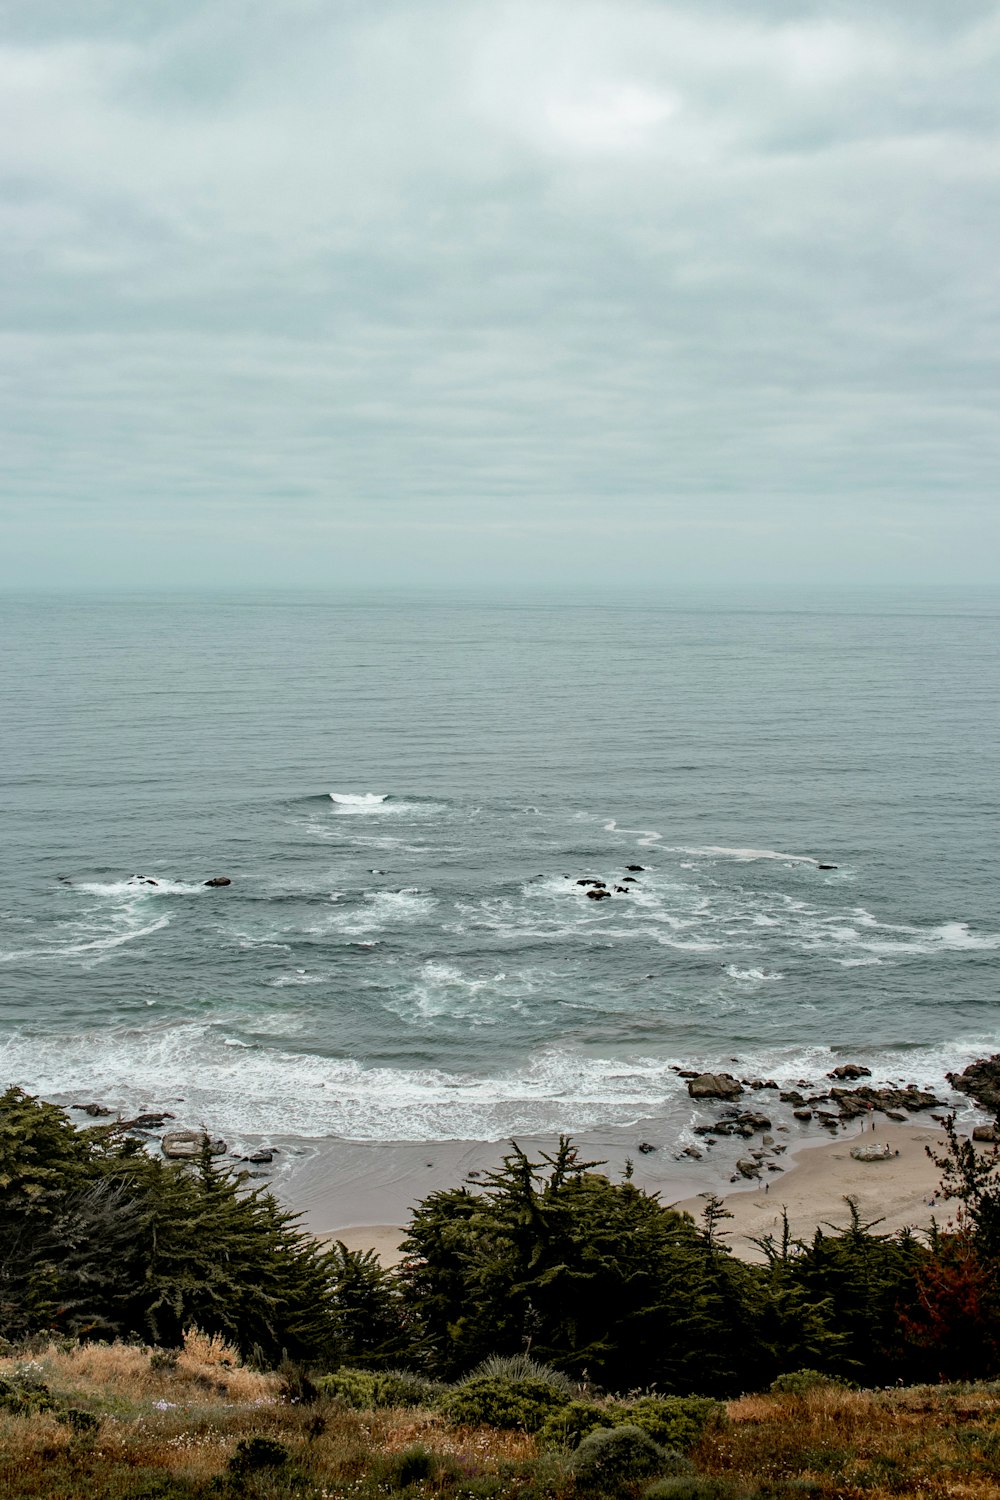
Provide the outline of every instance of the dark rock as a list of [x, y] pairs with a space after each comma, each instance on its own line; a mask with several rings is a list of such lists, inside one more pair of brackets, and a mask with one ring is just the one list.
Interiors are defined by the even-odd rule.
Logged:
[[688, 1080], [688, 1092], [692, 1098], [715, 1098], [729, 1100], [739, 1097], [742, 1093], [741, 1084], [729, 1074], [703, 1073]]
[[617, 885], [613, 888], [615, 893], [628, 894], [627, 888], [621, 885]]
[[861, 1065], [849, 1063], [837, 1067], [827, 1074], [828, 1077], [840, 1080], [853, 1081], [863, 1077], [871, 1077], [871, 1069]]
[[589, 886], [597, 888], [605, 888], [606, 883], [601, 880], [594, 878], [587, 877], [577, 879], [575, 883], [579, 886], [585, 887]]
[[811, 1121], [813, 1117], [811, 1110], [803, 1108], [798, 1108], [793, 1111], [794, 1117], [801, 1121]]
[[641, 872], [646, 868], [639, 864], [631, 864], [626, 866], [627, 870], [631, 872]]
[[637, 1149], [642, 1155], [647, 1155], [656, 1151], [658, 1147], [646, 1141], [643, 1141], [638, 1144]]
[[895, 1122], [901, 1122], [905, 1121], [906, 1117], [903, 1113], [895, 1110], [888, 1109], [884, 1111], [887, 1118]]
[[836, 864], [830, 863], [818, 863], [818, 870], [825, 871], [834, 870], [838, 868]]
[[207, 887], [226, 887], [232, 884], [232, 880], [228, 877], [224, 876], [217, 876], [205, 881], [204, 884]]
[[985, 1109], [1000, 1116], [1000, 1054], [995, 1054], [989, 1058], [977, 1060], [964, 1069], [961, 1074], [949, 1073], [945, 1076], [954, 1089], [971, 1097]]
[[163, 1127], [165, 1121], [174, 1119], [175, 1115], [165, 1112], [152, 1112], [139, 1115], [132, 1119], [120, 1121], [117, 1127], [123, 1130], [137, 1129], [142, 1130], [155, 1130]]
[[590, 889], [586, 891], [587, 898], [597, 901], [611, 898], [611, 892], [606, 889]]
[[94, 1118], [110, 1116], [112, 1110], [97, 1103], [89, 1103], [84, 1105], [78, 1104], [72, 1105], [70, 1109], [81, 1111]]
[[679, 1076], [685, 1079], [692, 1079], [700, 1076], [696, 1070], [682, 1069], [678, 1068], [676, 1070]]
[[889, 1114], [893, 1111], [918, 1112], [927, 1109], [939, 1108], [942, 1102], [929, 1092], [922, 1091], [911, 1085], [904, 1089], [885, 1087], [877, 1088], [866, 1084], [856, 1089], [831, 1088], [829, 1097], [838, 1105], [842, 1119], [853, 1119], [877, 1111]]
[[700, 1160], [703, 1158], [703, 1154], [695, 1145], [688, 1145], [682, 1149], [682, 1155], [693, 1159]]
[[805, 1105], [805, 1099], [803, 1095], [795, 1089], [790, 1091], [784, 1091], [779, 1093], [779, 1099], [783, 1102], [792, 1104], [800, 1108]]
[[760, 1170], [759, 1163], [750, 1158], [743, 1158], [736, 1161], [737, 1170], [744, 1178], [753, 1178], [757, 1176]]
[[627, 876], [622, 878], [624, 884], [639, 883], [633, 878], [635, 877]]
[[273, 1155], [270, 1150], [262, 1149], [248, 1155], [245, 1160], [252, 1164], [259, 1164], [270, 1163], [273, 1159]]

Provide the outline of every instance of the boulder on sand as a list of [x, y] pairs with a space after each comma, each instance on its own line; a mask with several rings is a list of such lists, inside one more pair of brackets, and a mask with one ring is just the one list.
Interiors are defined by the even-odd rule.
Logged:
[[203, 1131], [187, 1130], [169, 1131], [161, 1140], [161, 1149], [166, 1157], [176, 1159], [197, 1159], [206, 1145], [211, 1156], [224, 1155], [228, 1144], [220, 1138], [212, 1138]]
[[715, 1098], [725, 1100], [732, 1100], [741, 1096], [743, 1091], [741, 1083], [729, 1074], [703, 1073], [689, 1080], [687, 1085], [689, 1094], [694, 1099]]

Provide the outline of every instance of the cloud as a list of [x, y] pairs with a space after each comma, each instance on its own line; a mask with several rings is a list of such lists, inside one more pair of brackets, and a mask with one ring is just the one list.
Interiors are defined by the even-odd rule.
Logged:
[[[725, 556], [752, 571], [796, 574], [826, 553], [835, 572], [925, 577], [941, 557], [957, 576], [982, 577], [996, 551], [989, 504], [996, 485], [996, 190], [1000, 161], [995, 83], [1000, 7], [984, 4], [792, 4], [777, 11], [736, 4], [579, 0], [456, 4], [425, 0], [248, 7], [188, 1], [162, 10], [109, 2], [96, 13], [40, 0], [0, 33], [0, 252], [5, 286], [2, 479], [11, 577], [189, 577], [193, 537], [212, 566], [285, 582], [339, 567], [406, 578], [409, 564], [440, 577], [528, 568], [662, 572], [680, 564], [710, 576]], [[864, 529], [867, 549], [830, 550], [830, 530]], [[55, 546], [59, 534], [100, 538], [93, 555]]]

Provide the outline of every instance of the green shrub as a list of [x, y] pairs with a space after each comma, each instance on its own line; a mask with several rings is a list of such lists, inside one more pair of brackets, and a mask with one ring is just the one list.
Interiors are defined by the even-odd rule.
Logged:
[[573, 1465], [578, 1487], [603, 1493], [613, 1493], [625, 1486], [657, 1475], [677, 1461], [680, 1455], [668, 1454], [642, 1429], [632, 1424], [591, 1432], [580, 1444]]
[[157, 1348], [152, 1351], [149, 1358], [150, 1370], [170, 1374], [176, 1370], [180, 1350], [175, 1348], [166, 1350]]
[[574, 1449], [589, 1433], [605, 1428], [627, 1425], [640, 1427], [662, 1446], [683, 1451], [692, 1448], [708, 1428], [722, 1425], [726, 1419], [725, 1405], [710, 1398], [641, 1396], [631, 1401], [590, 1402], [581, 1400], [573, 1401], [554, 1411], [547, 1417], [539, 1432], [541, 1442], [554, 1445], [563, 1444]]
[[290, 1454], [284, 1444], [268, 1437], [255, 1436], [239, 1441], [228, 1462], [228, 1469], [232, 1475], [243, 1476], [265, 1469], [282, 1467], [287, 1461]]
[[510, 1380], [477, 1375], [451, 1390], [438, 1401], [438, 1408], [448, 1421], [456, 1425], [481, 1426], [537, 1432], [553, 1412], [568, 1404], [565, 1392], [545, 1379], [531, 1378]]
[[510, 1381], [538, 1380], [549, 1384], [569, 1397], [575, 1394], [579, 1388], [566, 1374], [549, 1365], [535, 1361], [525, 1354], [493, 1355], [482, 1361], [465, 1379], [489, 1378]]
[[846, 1388], [845, 1382], [835, 1377], [813, 1369], [805, 1368], [779, 1375], [772, 1383], [770, 1387], [771, 1394], [803, 1396], [815, 1390], [826, 1388]]
[[412, 1486], [430, 1482], [436, 1491], [451, 1482], [466, 1477], [462, 1465], [451, 1455], [438, 1453], [422, 1444], [418, 1443], [385, 1457], [377, 1467], [381, 1481], [392, 1491], [406, 1491]]
[[33, 1374], [19, 1370], [6, 1377], [0, 1377], [0, 1409], [19, 1416], [29, 1416], [42, 1411], [52, 1410], [56, 1405], [46, 1384]]
[[691, 1474], [664, 1478], [657, 1480], [643, 1492], [643, 1500], [749, 1500], [748, 1490], [738, 1481], [731, 1478]]
[[624, 1419], [641, 1428], [663, 1446], [683, 1450], [689, 1449], [697, 1443], [705, 1431], [722, 1426], [727, 1420], [726, 1407], [720, 1402], [706, 1397], [650, 1396], [640, 1396], [624, 1405]]
[[413, 1407], [433, 1404], [444, 1387], [409, 1371], [373, 1371], [348, 1368], [317, 1378], [315, 1385], [320, 1394], [340, 1401], [351, 1409], [364, 1410], [392, 1407]]
[[75, 1407], [70, 1407], [56, 1413], [56, 1420], [64, 1425], [71, 1427], [77, 1434], [82, 1434], [96, 1431], [100, 1425], [100, 1417], [88, 1410]]
[[584, 1400], [572, 1400], [550, 1412], [537, 1432], [542, 1445], [576, 1448], [584, 1437], [597, 1430], [622, 1424], [615, 1407]]

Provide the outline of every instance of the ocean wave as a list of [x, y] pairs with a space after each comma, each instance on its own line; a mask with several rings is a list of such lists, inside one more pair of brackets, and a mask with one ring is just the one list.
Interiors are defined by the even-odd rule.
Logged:
[[145, 926], [132, 926], [123, 931], [113, 932], [74, 942], [57, 943], [30, 949], [0, 951], [0, 963], [47, 961], [107, 953], [159, 931], [170, 925], [170, 917], [164, 914]]
[[816, 857], [774, 850], [747, 847], [711, 846], [665, 846], [665, 852], [681, 853], [692, 856], [709, 857], [726, 857], [742, 862], [771, 861], [818, 866], [820, 862]]
[[134, 899], [138, 897], [148, 897], [153, 898], [166, 895], [206, 895], [208, 890], [203, 881], [193, 883], [171, 880], [166, 878], [133, 876], [127, 879], [111, 881], [77, 881], [70, 888], [97, 897]]
[[371, 793], [359, 794], [352, 794], [328, 792], [329, 800], [338, 805], [346, 808], [361, 809], [371, 809], [382, 805], [388, 800], [388, 794], [375, 794]]
[[740, 982], [762, 983], [768, 981], [784, 979], [784, 975], [776, 971], [771, 972], [757, 968], [741, 969], [734, 963], [727, 966], [725, 971], [728, 977]]
[[[544, 1049], [522, 1067], [488, 1076], [433, 1068], [370, 1067], [360, 1061], [268, 1047], [239, 1037], [231, 1019], [221, 1027], [191, 1023], [63, 1036], [17, 1035], [0, 1043], [2, 1076], [49, 1098], [97, 1098], [125, 1109], [168, 1105], [180, 1124], [207, 1124], [221, 1132], [278, 1133], [308, 1138], [331, 1136], [356, 1140], [497, 1140], [516, 1135], [546, 1135], [633, 1124], [651, 1118], [668, 1120], [679, 1133], [691, 1116], [691, 1103], [672, 1059], [642, 1057], [595, 1057], [566, 1047]], [[851, 1050], [850, 1057], [871, 1066], [876, 1081], [911, 1082], [943, 1090], [943, 1071], [997, 1047], [997, 1036], [926, 1049]], [[822, 1080], [844, 1055], [828, 1047], [749, 1049], [736, 1058], [717, 1056], [687, 1060], [693, 1065], [773, 1078], [783, 1085]]]

